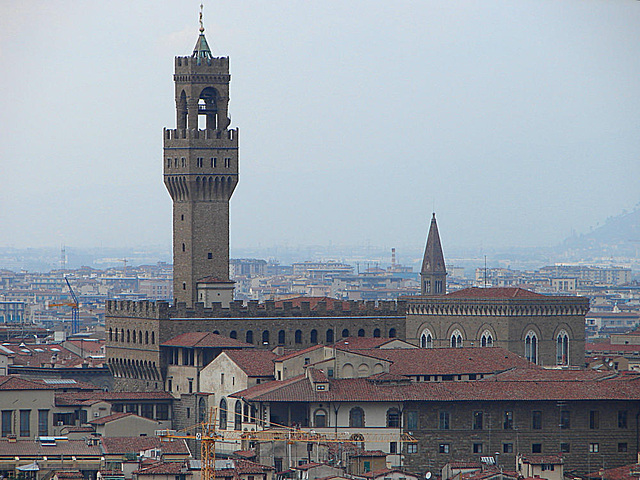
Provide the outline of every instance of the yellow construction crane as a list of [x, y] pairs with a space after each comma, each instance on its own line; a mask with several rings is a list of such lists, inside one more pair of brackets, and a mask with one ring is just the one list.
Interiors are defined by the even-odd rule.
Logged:
[[417, 443], [416, 439], [407, 433], [393, 434], [360, 432], [356, 434], [347, 432], [318, 433], [312, 430], [308, 431], [271, 423], [271, 426], [278, 427], [264, 430], [248, 431], [217, 429], [217, 417], [218, 407], [209, 408], [205, 421], [178, 431], [162, 430], [158, 432], [158, 436], [165, 441], [170, 441], [174, 439], [193, 439], [201, 442], [201, 464], [202, 480], [215, 480], [215, 442], [234, 443], [241, 441], [255, 441], [259, 442], [272, 441], [282, 441], [292, 444], [297, 442], [312, 443], [361, 443], [365, 441], [379, 442], [399, 439], [400, 443]]

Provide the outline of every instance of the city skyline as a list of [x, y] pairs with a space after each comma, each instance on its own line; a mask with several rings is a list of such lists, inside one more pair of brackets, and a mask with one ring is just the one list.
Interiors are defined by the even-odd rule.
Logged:
[[[634, 40], [640, 9], [633, 2], [510, 3], [494, 1], [481, 6], [471, 3], [448, 4], [409, 2], [401, 7], [366, 3], [303, 5], [246, 3], [232, 7], [206, 2], [204, 28], [215, 55], [230, 56], [232, 126], [240, 127], [242, 178], [231, 205], [231, 249], [251, 246], [339, 244], [424, 245], [431, 211], [436, 210], [444, 244], [453, 247], [554, 245], [576, 230], [579, 234], [638, 203], [636, 180], [640, 173], [638, 131], [640, 48]], [[12, 226], [0, 238], [1, 246], [86, 245], [171, 245], [171, 204], [162, 184], [161, 127], [173, 127], [172, 56], [191, 54], [197, 33], [198, 4], [166, 3], [160, 8], [151, 3], [96, 5], [56, 4], [1, 5], [6, 25], [0, 37], [0, 63], [6, 73], [1, 82], [7, 94], [2, 107], [4, 172], [1, 193], [1, 223]]]

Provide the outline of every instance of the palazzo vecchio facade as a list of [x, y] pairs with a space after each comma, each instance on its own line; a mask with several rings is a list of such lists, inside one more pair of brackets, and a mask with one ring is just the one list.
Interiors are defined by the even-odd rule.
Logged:
[[346, 302], [329, 299], [318, 301], [244, 303], [233, 301], [233, 283], [229, 278], [229, 202], [239, 179], [239, 129], [230, 127], [229, 108], [230, 81], [229, 58], [212, 56], [202, 26], [192, 56], [176, 57], [174, 63], [176, 129], [164, 129], [164, 183], [173, 202], [173, 236], [174, 302], [108, 301], [106, 307], [107, 359], [118, 389], [137, 390], [164, 389], [167, 358], [161, 344], [178, 335], [189, 332], [211, 332], [253, 344], [259, 348], [301, 348], [320, 343], [329, 344], [348, 336], [396, 337], [426, 348], [441, 346], [502, 346], [538, 364], [582, 365], [584, 353], [584, 317], [588, 308], [588, 300], [580, 297], [550, 297], [516, 289], [473, 289], [447, 294], [445, 263], [434, 213], [431, 223], [421, 274], [422, 295], [393, 302]]

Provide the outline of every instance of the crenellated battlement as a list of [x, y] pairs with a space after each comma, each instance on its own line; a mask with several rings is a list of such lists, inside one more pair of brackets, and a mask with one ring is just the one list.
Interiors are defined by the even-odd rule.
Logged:
[[163, 133], [164, 143], [164, 148], [183, 148], [187, 147], [196, 148], [221, 148], [238, 147], [239, 133], [238, 128], [225, 130], [199, 129], [169, 129], [165, 128]]
[[196, 303], [194, 308], [188, 307], [181, 301], [174, 306], [162, 301], [155, 302], [149, 301], [109, 300], [106, 303], [106, 315], [112, 317], [156, 318], [163, 319], [173, 318], [178, 319], [234, 318], [275, 317], [287, 318], [306, 317], [367, 317], [404, 316], [406, 311], [406, 301], [381, 301], [377, 302], [369, 301], [334, 301], [329, 305], [325, 302], [318, 302], [312, 309], [310, 302], [301, 301], [298, 306], [286, 301], [279, 304], [273, 301], [268, 301], [261, 303], [250, 301], [245, 305], [242, 301], [233, 301], [228, 308], [224, 308], [218, 303], [214, 303], [212, 307], [205, 308], [202, 303]]
[[212, 73], [216, 70], [221, 73], [228, 73], [229, 69], [229, 57], [217, 57], [205, 59], [200, 59], [200, 63], [198, 63], [198, 59], [190, 56], [182, 57], [175, 57], [175, 74], [185, 74], [204, 73], [208, 74]]

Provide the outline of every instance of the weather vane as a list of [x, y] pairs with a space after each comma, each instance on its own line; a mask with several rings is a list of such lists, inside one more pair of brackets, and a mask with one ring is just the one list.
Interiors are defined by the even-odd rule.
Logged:
[[203, 21], [203, 3], [201, 3], [200, 6], [199, 20], [200, 26], [200, 32], [203, 33], [205, 29], [204, 30]]

